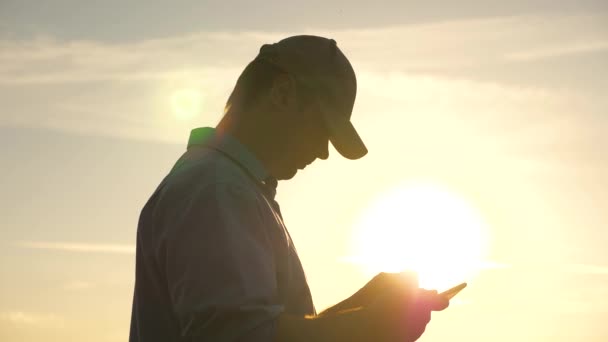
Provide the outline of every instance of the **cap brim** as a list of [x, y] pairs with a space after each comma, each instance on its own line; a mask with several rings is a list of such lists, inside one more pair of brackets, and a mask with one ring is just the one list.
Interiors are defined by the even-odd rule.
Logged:
[[324, 115], [325, 119], [330, 136], [330, 140], [335, 149], [345, 158], [353, 160], [358, 159], [366, 155], [368, 151], [366, 147], [350, 120], [343, 118], [330, 115]]

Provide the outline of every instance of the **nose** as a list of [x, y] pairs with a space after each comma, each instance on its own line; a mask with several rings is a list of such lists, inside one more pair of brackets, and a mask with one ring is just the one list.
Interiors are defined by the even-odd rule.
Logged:
[[318, 158], [323, 160], [327, 160], [329, 155], [328, 147], [329, 143], [329, 141], [328, 141], [324, 144], [320, 146], [322, 146], [319, 153]]

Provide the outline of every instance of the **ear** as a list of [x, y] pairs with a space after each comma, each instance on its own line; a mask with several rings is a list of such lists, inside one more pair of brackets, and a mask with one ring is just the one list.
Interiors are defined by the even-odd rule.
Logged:
[[295, 79], [290, 75], [286, 73], [281, 74], [274, 79], [272, 87], [270, 93], [270, 99], [275, 107], [282, 111], [290, 110], [296, 106], [297, 100], [296, 88]]

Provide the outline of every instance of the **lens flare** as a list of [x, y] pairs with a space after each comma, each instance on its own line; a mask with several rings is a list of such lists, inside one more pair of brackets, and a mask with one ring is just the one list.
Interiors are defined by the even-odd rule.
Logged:
[[174, 114], [177, 119], [182, 120], [190, 120], [196, 117], [201, 114], [203, 102], [203, 97], [200, 91], [195, 89], [180, 89], [172, 93], [171, 98], [171, 106]]
[[353, 244], [354, 254], [351, 260], [361, 265], [365, 271], [370, 273], [387, 272], [414, 271], [418, 274], [421, 286], [426, 288], [445, 289], [464, 281], [468, 281], [483, 267], [485, 255], [487, 251], [487, 230], [480, 214], [462, 197], [435, 184], [418, 183], [398, 187], [383, 195], [366, 210], [355, 227]]

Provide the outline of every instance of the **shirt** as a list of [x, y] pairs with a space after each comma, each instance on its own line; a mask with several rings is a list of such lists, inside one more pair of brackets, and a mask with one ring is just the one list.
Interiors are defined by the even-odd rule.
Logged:
[[310, 291], [297, 252], [282, 219], [278, 204], [273, 197], [277, 181], [271, 178], [261, 162], [236, 139], [226, 134], [220, 134], [212, 128], [196, 128], [191, 133], [187, 149], [147, 202], [141, 212], [137, 230], [136, 269], [130, 335], [130, 342], [183, 341], [274, 341], [276, 317], [282, 312], [303, 316], [315, 313]]

